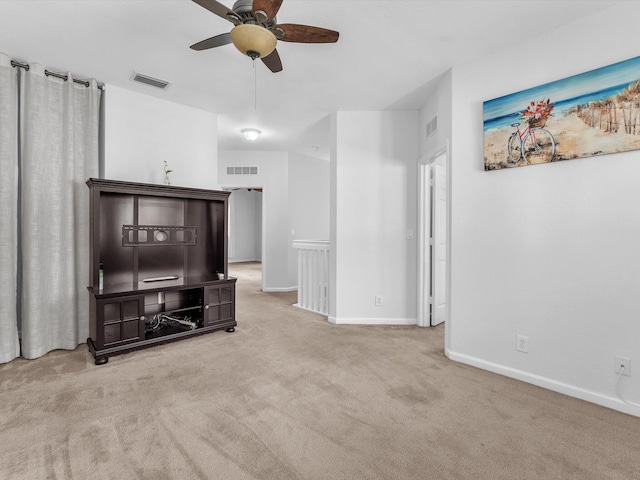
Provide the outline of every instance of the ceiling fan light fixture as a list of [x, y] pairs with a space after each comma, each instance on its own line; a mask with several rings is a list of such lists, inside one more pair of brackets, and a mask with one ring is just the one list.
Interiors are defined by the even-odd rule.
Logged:
[[255, 141], [261, 133], [261, 131], [257, 129], [253, 128], [245, 128], [241, 130], [241, 132], [246, 140], [253, 141]]
[[272, 53], [276, 46], [277, 40], [273, 33], [261, 26], [252, 24], [244, 24], [235, 26], [230, 33], [232, 42], [237, 49], [242, 53], [249, 56], [253, 59], [265, 57]]

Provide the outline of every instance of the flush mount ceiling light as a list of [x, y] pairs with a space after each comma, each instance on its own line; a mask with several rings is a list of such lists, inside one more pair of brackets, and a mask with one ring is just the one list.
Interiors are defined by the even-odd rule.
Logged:
[[254, 24], [242, 24], [234, 27], [230, 33], [231, 40], [235, 47], [242, 53], [248, 56], [254, 60], [258, 58], [265, 58], [273, 52], [276, 46], [277, 40], [274, 34], [265, 28]]
[[261, 133], [261, 131], [257, 129], [253, 128], [246, 128], [241, 130], [241, 132], [247, 140], [251, 141], [255, 141]]

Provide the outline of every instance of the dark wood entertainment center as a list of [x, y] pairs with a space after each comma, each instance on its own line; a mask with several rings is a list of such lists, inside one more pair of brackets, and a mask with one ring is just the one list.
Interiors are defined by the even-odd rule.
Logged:
[[90, 337], [86, 340], [97, 365], [107, 363], [109, 356], [222, 329], [232, 333], [235, 329], [235, 278], [228, 277], [227, 242], [228, 192], [192, 188], [136, 183], [92, 178], [87, 181], [90, 193]]

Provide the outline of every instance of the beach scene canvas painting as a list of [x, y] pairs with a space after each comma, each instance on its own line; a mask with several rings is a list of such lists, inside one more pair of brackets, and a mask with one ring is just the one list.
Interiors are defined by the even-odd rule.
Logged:
[[599, 155], [603, 155], [640, 149], [640, 56], [625, 61], [487, 101], [483, 102], [484, 130], [484, 170], [493, 170], [560, 161]]

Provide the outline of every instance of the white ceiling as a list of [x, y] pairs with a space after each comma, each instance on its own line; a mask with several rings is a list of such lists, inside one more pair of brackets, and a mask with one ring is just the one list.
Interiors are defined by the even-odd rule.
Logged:
[[[200, 52], [189, 49], [190, 45], [211, 36], [230, 31], [234, 25], [189, 0], [0, 0], [0, 51], [17, 60], [40, 63], [53, 71], [72, 72], [79, 78], [95, 77], [102, 82], [219, 114], [219, 149], [294, 150], [314, 156], [327, 156], [329, 113], [339, 110], [417, 109], [425, 102], [431, 82], [453, 66], [512, 44], [521, 44], [532, 37], [540, 48], [555, 48], [544, 44], [544, 32], [620, 2], [611, 0], [384, 0], [284, 0], [277, 17], [279, 22], [319, 26], [341, 32], [338, 43], [317, 45], [279, 42], [278, 47], [284, 70], [274, 75], [259, 61], [254, 63], [230, 45]], [[173, 82], [165, 92], [129, 81], [134, 71]], [[264, 133], [254, 144], [244, 141], [238, 130], [254, 126]], [[522, 58], [506, 58], [518, 71], [533, 60], [523, 53]], [[221, 0], [230, 8], [234, 0]]]

